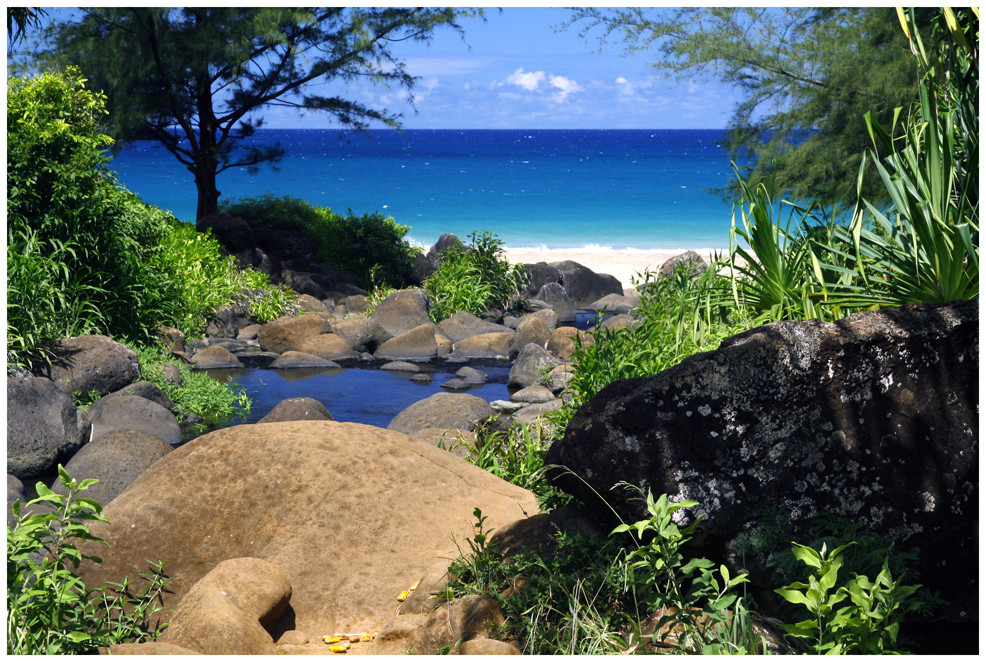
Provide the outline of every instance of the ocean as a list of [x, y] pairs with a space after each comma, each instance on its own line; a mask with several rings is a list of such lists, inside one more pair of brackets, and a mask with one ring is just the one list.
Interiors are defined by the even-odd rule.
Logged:
[[[732, 205], [714, 190], [726, 187], [732, 174], [728, 153], [716, 144], [725, 136], [723, 130], [405, 130], [370, 130], [366, 135], [351, 131], [303, 129], [261, 129], [250, 139], [260, 144], [279, 142], [287, 154], [274, 171], [266, 165], [253, 174], [246, 168], [233, 168], [219, 174], [220, 201], [269, 193], [296, 197], [341, 212], [380, 212], [411, 228], [407, 236], [420, 245], [429, 246], [445, 231], [464, 238], [474, 231], [492, 231], [508, 246], [559, 249], [588, 248], [667, 250], [728, 247]], [[124, 147], [113, 159], [110, 168], [117, 172], [120, 182], [148, 203], [170, 210], [180, 220], [194, 221], [196, 193], [192, 176], [172, 155], [152, 141], [140, 141]]]

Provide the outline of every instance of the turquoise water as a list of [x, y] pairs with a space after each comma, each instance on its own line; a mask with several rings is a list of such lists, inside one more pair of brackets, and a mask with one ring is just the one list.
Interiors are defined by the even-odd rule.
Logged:
[[[421, 245], [430, 245], [445, 231], [464, 237], [474, 230], [495, 232], [508, 246], [560, 248], [600, 247], [650, 249], [717, 248], [727, 247], [732, 205], [712, 190], [727, 185], [732, 170], [726, 152], [715, 143], [724, 136], [721, 130], [448, 130], [370, 131], [367, 136], [349, 131], [301, 130], [259, 130], [253, 139], [261, 143], [279, 142], [288, 152], [275, 171], [265, 166], [255, 173], [236, 167], [218, 175], [222, 199], [268, 194], [295, 196], [340, 212], [382, 212], [411, 227], [409, 236]], [[153, 143], [144, 141], [127, 146], [110, 164], [124, 185], [150, 203], [170, 210], [181, 220], [194, 221], [196, 198], [192, 176], [172, 155]]]

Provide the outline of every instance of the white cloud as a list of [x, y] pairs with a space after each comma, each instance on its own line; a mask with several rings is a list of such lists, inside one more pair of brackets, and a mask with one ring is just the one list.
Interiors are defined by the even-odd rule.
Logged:
[[553, 100], [560, 102], [565, 100], [571, 94], [583, 90], [575, 81], [562, 76], [551, 75], [549, 81], [552, 87], [556, 88], [559, 91], [554, 95]]
[[433, 90], [441, 86], [441, 84], [436, 76], [431, 78], [426, 79], [419, 82], [415, 85], [428, 90]]
[[621, 76], [616, 79], [616, 83], [618, 92], [621, 96], [631, 96], [635, 94], [634, 86], [625, 78]]
[[541, 82], [545, 80], [545, 74], [543, 71], [531, 72], [524, 72], [523, 67], [519, 68], [502, 83], [499, 85], [508, 84], [513, 84], [529, 91], [537, 91]]

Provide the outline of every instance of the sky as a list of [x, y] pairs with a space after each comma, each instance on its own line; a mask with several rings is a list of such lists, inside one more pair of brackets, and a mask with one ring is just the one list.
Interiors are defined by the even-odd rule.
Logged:
[[[365, 86], [348, 90], [351, 97], [370, 106], [401, 113], [403, 127], [410, 129], [682, 129], [725, 127], [739, 97], [733, 89], [714, 81], [694, 80], [677, 85], [661, 77], [649, 64], [654, 55], [646, 53], [623, 57], [621, 47], [613, 44], [601, 52], [594, 36], [587, 40], [578, 36], [578, 29], [557, 30], [572, 14], [564, 8], [506, 7], [486, 10], [485, 19], [463, 20], [464, 38], [451, 30], [438, 32], [431, 44], [407, 43], [394, 51], [406, 61], [409, 73], [419, 78], [414, 89], [414, 108], [405, 103], [406, 92]], [[325, 128], [329, 122], [323, 115], [300, 116], [292, 109], [281, 108], [265, 110], [265, 126], [272, 128]]]
[[[725, 127], [740, 96], [735, 90], [714, 80], [694, 79], [675, 84], [650, 66], [654, 53], [623, 54], [622, 45], [613, 42], [601, 51], [595, 34], [582, 38], [577, 27], [561, 30], [562, 24], [571, 17], [571, 11], [562, 7], [510, 7], [485, 9], [485, 17], [462, 19], [463, 36], [450, 29], [438, 30], [430, 43], [406, 42], [394, 46], [393, 53], [406, 62], [408, 72], [418, 79], [413, 90], [414, 105], [407, 104], [407, 90], [386, 88], [365, 83], [342, 90], [331, 86], [330, 91], [377, 109], [400, 114], [402, 127], [409, 129], [710, 129]], [[269, 107], [260, 112], [267, 128], [334, 128], [330, 116], [284, 107]], [[63, 18], [74, 13], [72, 7], [58, 7], [52, 15]], [[317, 85], [310, 92], [320, 93]]]

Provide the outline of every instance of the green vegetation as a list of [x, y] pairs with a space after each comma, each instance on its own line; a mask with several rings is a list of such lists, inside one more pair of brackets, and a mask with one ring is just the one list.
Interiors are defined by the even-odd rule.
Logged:
[[160, 609], [160, 598], [167, 580], [161, 563], [149, 563], [152, 572], [141, 575], [147, 584], [138, 592], [133, 591], [128, 579], [92, 590], [86, 587], [75, 571], [84, 559], [99, 562], [97, 557], [82, 554], [75, 544], [76, 540], [103, 541], [89, 532], [89, 522], [105, 521], [100, 503], [81, 495], [97, 481], [90, 479], [77, 483], [58, 465], [59, 478], [67, 495], [55, 494], [42, 483], [37, 484], [38, 497], [27, 504], [35, 513], [22, 513], [20, 501], [13, 504], [14, 525], [7, 526], [7, 654], [79, 654], [95, 652], [97, 647], [156, 639], [158, 632], [148, 625], [149, 618]]
[[798, 582], [777, 590], [785, 599], [808, 608], [813, 618], [783, 627], [795, 640], [779, 645], [779, 636], [772, 642], [753, 626], [759, 618], [747, 607], [748, 599], [741, 588], [747, 581], [745, 575], [732, 576], [726, 567], [704, 558], [688, 558], [684, 548], [695, 533], [700, 517], [684, 528], [675, 523], [675, 512], [700, 505], [693, 501], [670, 502], [665, 494], [655, 499], [648, 493], [645, 500], [649, 518], [616, 527], [608, 539], [586, 534], [557, 533], [552, 547], [542, 550], [523, 550], [509, 557], [503, 555], [477, 507], [473, 536], [449, 568], [449, 581], [442, 597], [450, 599], [467, 594], [487, 595], [497, 600], [507, 621], [493, 633], [497, 638], [518, 642], [524, 654], [576, 654], [654, 652], [658, 651], [700, 654], [761, 654], [786, 651], [783, 646], [799, 649], [799, 639], [807, 639], [807, 652], [856, 654], [894, 651], [903, 614], [923, 607], [911, 597], [919, 587], [903, 585], [893, 578], [885, 565], [874, 581], [859, 573], [839, 585], [842, 546], [828, 554], [824, 543], [820, 551], [794, 543], [794, 557], [817, 571], [806, 583]]
[[415, 79], [391, 50], [391, 42], [407, 40], [429, 41], [436, 29], [447, 27], [458, 30], [457, 17], [474, 11], [449, 8], [371, 8], [137, 7], [125, 8], [95, 7], [52, 25], [47, 39], [54, 45], [47, 58], [60, 65], [76, 65], [93, 77], [94, 86], [108, 94], [110, 129], [117, 140], [149, 139], [157, 141], [193, 173], [198, 193], [197, 220], [218, 210], [217, 174], [230, 168], [274, 162], [285, 153], [279, 144], [244, 147], [240, 143], [264, 123], [258, 113], [273, 105], [288, 105], [326, 114], [337, 123], [363, 130], [372, 120], [397, 127], [397, 116], [350, 99], [311, 93], [308, 83], [331, 84], [339, 91], [357, 79], [411, 92]]
[[502, 258], [503, 242], [490, 232], [474, 232], [469, 235], [470, 243], [466, 246], [450, 246], [441, 253], [438, 269], [425, 281], [425, 288], [431, 300], [430, 314], [435, 322], [439, 322], [460, 311], [466, 311], [478, 316], [493, 308], [506, 308], [517, 295], [522, 273], [517, 265], [512, 265]]
[[142, 379], [155, 384], [176, 405], [180, 415], [193, 414], [202, 418], [203, 422], [196, 426], [200, 431], [227, 423], [237, 416], [248, 417], [252, 403], [243, 389], [234, 390], [202, 372], [191, 370], [184, 364], [170, 356], [169, 352], [158, 345], [132, 347], [137, 355]]
[[410, 226], [400, 225], [391, 217], [385, 217], [378, 212], [357, 216], [350, 211], [345, 217], [325, 207], [313, 206], [305, 201], [287, 196], [264, 195], [251, 198], [237, 199], [224, 203], [221, 207], [223, 211], [242, 218], [255, 228], [266, 230], [285, 230], [299, 233], [308, 239], [317, 260], [357, 277], [365, 288], [369, 289], [378, 284], [401, 288], [410, 282], [412, 271], [412, 258], [418, 251], [404, 239]]

